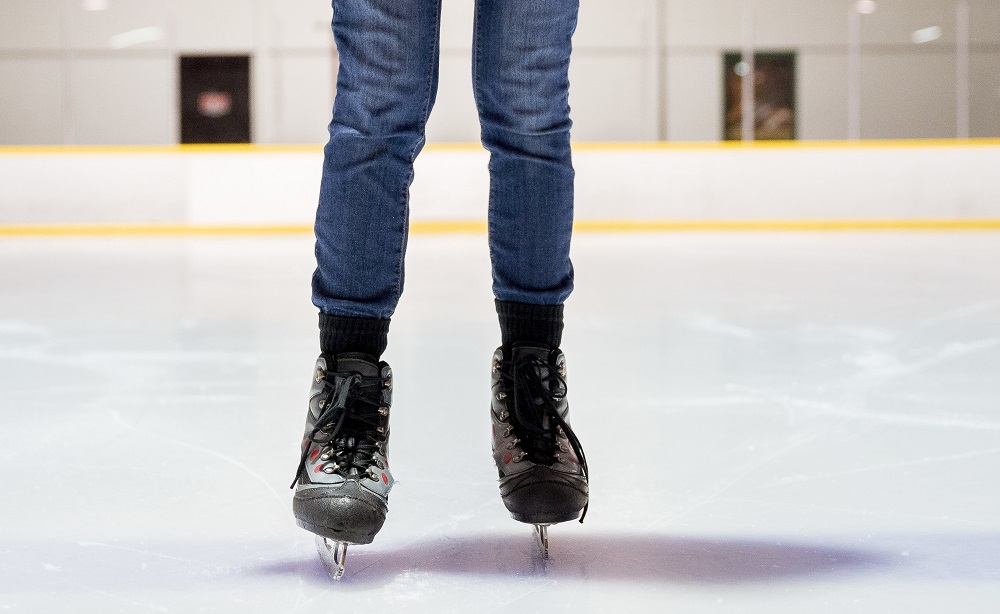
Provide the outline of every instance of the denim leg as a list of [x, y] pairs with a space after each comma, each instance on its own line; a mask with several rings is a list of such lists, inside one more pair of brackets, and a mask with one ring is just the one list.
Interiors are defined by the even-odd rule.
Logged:
[[569, 255], [573, 216], [573, 171], [570, 148], [569, 86], [568, 73], [572, 38], [577, 22], [578, 0], [477, 0], [473, 68], [475, 95], [481, 123], [483, 144], [490, 152], [489, 238], [492, 262], [494, 295], [500, 300], [553, 306], [564, 302], [573, 288], [573, 270]]
[[413, 162], [425, 142], [424, 128], [436, 95], [438, 75], [440, 0], [334, 0], [333, 30], [340, 59], [336, 97], [325, 155], [315, 228], [317, 268], [313, 277], [313, 302], [324, 314], [385, 318], [391, 317], [402, 291], [409, 210], [409, 188], [413, 178]]

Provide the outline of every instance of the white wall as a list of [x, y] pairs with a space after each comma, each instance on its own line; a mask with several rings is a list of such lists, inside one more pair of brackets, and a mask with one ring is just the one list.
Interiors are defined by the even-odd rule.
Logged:
[[[176, 143], [180, 134], [176, 107], [179, 54], [228, 53], [252, 55], [253, 137], [259, 143], [323, 142], [332, 102], [336, 72], [328, 0], [107, 0], [108, 11], [84, 11], [84, 0], [0, 0], [0, 144]], [[582, 0], [571, 75], [576, 140], [718, 140], [721, 135], [723, 53], [741, 48], [743, 0]], [[971, 26], [970, 135], [1000, 137], [1000, 3], [996, 0], [876, 0], [878, 10], [861, 18], [861, 138], [954, 137], [956, 130], [956, 5], [968, 1]], [[856, 0], [757, 0], [752, 40], [762, 50], [792, 49], [798, 53], [798, 103], [800, 139], [836, 139], [848, 137], [848, 17]], [[444, 0], [440, 94], [428, 131], [431, 141], [476, 141], [479, 132], [471, 90], [472, 0]], [[146, 28], [161, 28], [162, 37], [118, 50], [110, 48], [111, 36]], [[914, 29], [941, 26], [942, 38], [919, 46], [910, 41]]]
[[[188, 54], [250, 54], [253, 97], [252, 132], [256, 142], [322, 142], [333, 98], [335, 74], [329, 3], [323, 0], [108, 0], [108, 10], [87, 11], [83, 0], [0, 0], [0, 139], [0, 144], [171, 144], [179, 141], [178, 88], [178, 56]], [[114, 50], [110, 43], [114, 35], [159, 27], [163, 37]]]
[[[876, 0], [876, 12], [861, 17], [861, 139], [949, 137], [956, 136], [956, 10], [959, 0]], [[849, 17], [856, 0], [754, 0], [757, 17], [753, 24], [753, 43], [761, 50], [797, 50], [799, 139], [842, 139], [848, 137], [848, 90]], [[719, 138], [722, 98], [721, 53], [739, 50], [743, 41], [741, 23], [744, 0], [665, 0], [665, 21], [667, 139], [672, 140], [711, 140]], [[971, 99], [970, 136], [1000, 136], [1000, 3], [995, 0], [967, 0], [970, 14], [971, 56]], [[914, 30], [938, 25], [942, 30], [941, 39], [918, 45], [911, 41]]]

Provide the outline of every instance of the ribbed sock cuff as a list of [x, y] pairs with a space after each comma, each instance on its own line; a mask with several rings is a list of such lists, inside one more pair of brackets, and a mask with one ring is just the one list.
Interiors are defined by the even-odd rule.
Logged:
[[319, 317], [320, 339], [320, 345], [322, 353], [334, 355], [346, 352], [356, 352], [368, 354], [379, 359], [387, 346], [387, 336], [390, 319], [385, 319], [366, 317], [342, 316], [320, 313]]
[[496, 300], [496, 305], [501, 331], [503, 346], [509, 347], [515, 343], [522, 342], [539, 344], [552, 348], [560, 347], [563, 328], [563, 305], [542, 305]]

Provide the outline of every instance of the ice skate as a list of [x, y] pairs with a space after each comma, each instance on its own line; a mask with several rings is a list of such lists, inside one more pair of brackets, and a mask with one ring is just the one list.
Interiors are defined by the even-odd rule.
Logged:
[[344, 574], [347, 546], [371, 543], [383, 524], [388, 510], [388, 495], [393, 483], [387, 460], [388, 425], [392, 390], [392, 373], [388, 365], [364, 354], [345, 353], [334, 356], [321, 355], [317, 361], [311, 390], [301, 457], [294, 483], [293, 513], [299, 526], [317, 535], [317, 547], [326, 568], [335, 580]]
[[493, 454], [499, 473], [501, 498], [514, 520], [535, 525], [535, 534], [543, 558], [548, 558], [548, 529], [550, 525], [577, 519], [583, 521], [589, 502], [588, 474], [586, 460], [580, 443], [569, 424], [565, 362], [561, 350], [526, 344], [515, 344], [512, 348], [501, 347], [493, 354], [492, 391]]

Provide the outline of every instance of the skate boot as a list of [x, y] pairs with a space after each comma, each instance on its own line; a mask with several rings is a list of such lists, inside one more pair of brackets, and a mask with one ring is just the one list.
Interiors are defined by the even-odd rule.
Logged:
[[371, 543], [384, 522], [388, 507], [388, 495], [393, 483], [387, 460], [388, 422], [391, 403], [392, 375], [390, 367], [365, 354], [344, 353], [336, 356], [321, 355], [317, 361], [311, 390], [301, 457], [294, 483], [293, 512], [298, 525], [315, 534], [319, 553], [332, 577], [339, 580], [344, 571], [347, 545]]
[[515, 344], [511, 347], [501, 347], [494, 354], [492, 372], [492, 442], [494, 458], [499, 472], [501, 498], [514, 520], [535, 525], [536, 534], [543, 558], [549, 558], [547, 529], [549, 525], [576, 519], [583, 521], [589, 502], [588, 474], [586, 460], [580, 443], [569, 424], [565, 362], [565, 358], [561, 350], [527, 344]]

